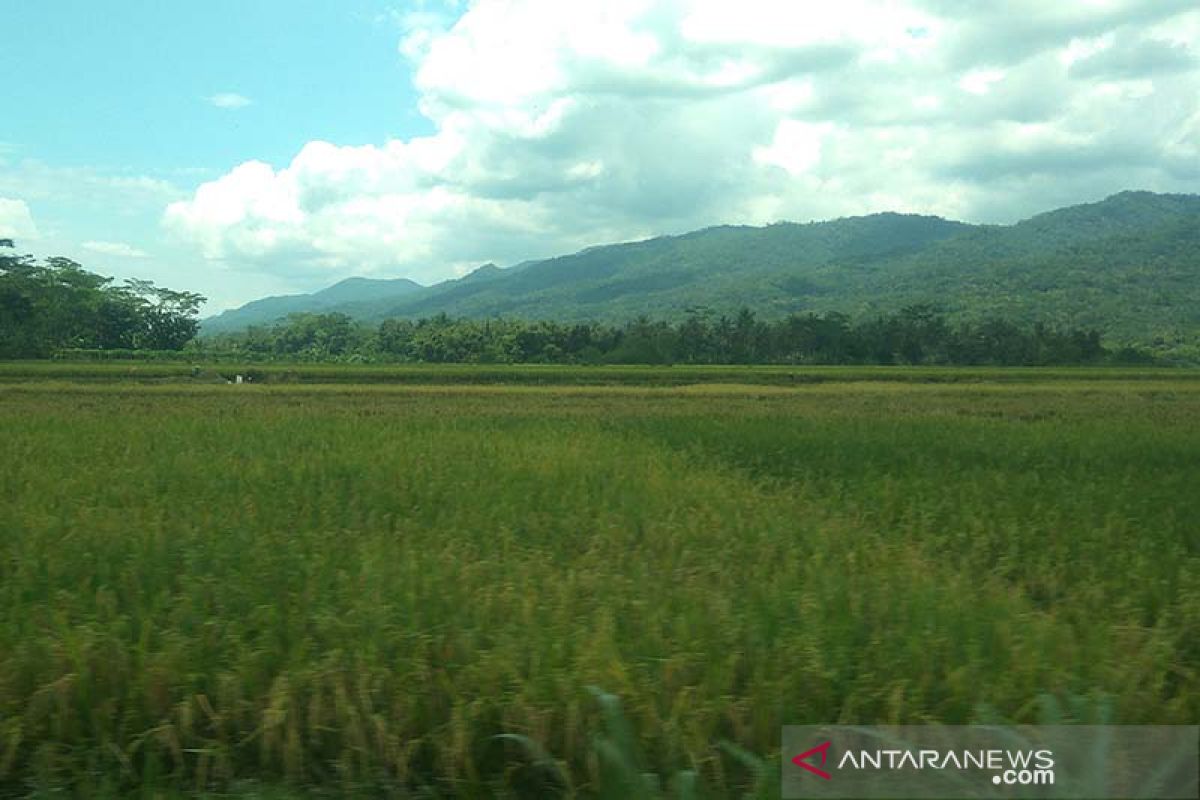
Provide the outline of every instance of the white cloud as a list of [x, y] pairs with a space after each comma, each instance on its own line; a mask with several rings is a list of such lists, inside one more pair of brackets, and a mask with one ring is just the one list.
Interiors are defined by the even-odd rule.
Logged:
[[754, 158], [761, 163], [775, 165], [794, 175], [811, 171], [821, 160], [822, 141], [833, 131], [833, 123], [809, 123], [797, 120], [788, 119], [780, 122], [775, 132], [774, 138], [770, 146], [754, 149]]
[[91, 252], [117, 257], [138, 259], [148, 257], [148, 253], [127, 243], [121, 242], [97, 241], [86, 241], [81, 244], [82, 248]]
[[992, 90], [992, 85], [1004, 79], [1005, 71], [997, 69], [982, 69], [970, 71], [959, 80], [958, 85], [965, 91], [977, 95], [986, 95]]
[[1198, 114], [1194, 113], [1200, 13], [1183, 0], [1123, 1], [1092, 5], [1023, 1], [1018, 12], [939, 0], [850, 0], [836, 5], [747, 0], [731, 6], [726, 0], [625, 0], [580, 5], [550, 0], [477, 0], [455, 20], [431, 3], [398, 17], [401, 52], [412, 61], [421, 111], [435, 126], [432, 135], [364, 147], [311, 141], [286, 166], [247, 162], [168, 207], [163, 223], [210, 258], [238, 267], [289, 274], [377, 272], [433, 281], [482, 262], [510, 263], [594, 244], [727, 222], [762, 223], [781, 218], [811, 219], [891, 209], [997, 222], [1125, 188], [1195, 191]]
[[253, 104], [251, 99], [240, 94], [228, 92], [214, 94], [204, 99], [216, 108], [235, 110], [243, 108]]
[[0, 197], [0, 238], [7, 239], [22, 240], [35, 239], [39, 237], [39, 233], [27, 204], [22, 200]]
[[1115, 38], [1112, 32], [1102, 36], [1090, 38], [1080, 38], [1072, 39], [1060, 54], [1060, 61], [1068, 67], [1081, 60], [1089, 58], [1112, 47]]

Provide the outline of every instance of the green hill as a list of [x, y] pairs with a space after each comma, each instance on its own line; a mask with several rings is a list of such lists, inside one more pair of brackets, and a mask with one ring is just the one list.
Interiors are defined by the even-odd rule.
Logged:
[[781, 223], [763, 227], [725, 226], [638, 242], [593, 247], [574, 254], [499, 269], [490, 264], [465, 277], [422, 289], [409, 282], [403, 291], [387, 295], [376, 288], [344, 301], [331, 294], [346, 282], [314, 295], [262, 300], [205, 322], [205, 331], [230, 330], [295, 311], [340, 311], [362, 320], [435, 315], [621, 321], [641, 316], [680, 318], [689, 308], [704, 307], [723, 313], [749, 306], [765, 318], [800, 311], [839, 311], [858, 316], [895, 310], [915, 303], [931, 303], [954, 317], [1002, 316], [1023, 322], [1039, 321], [1103, 329], [1113, 342], [1151, 344], [1160, 349], [1200, 339], [1200, 196], [1123, 192], [1100, 202], [1051, 211], [1010, 226], [975, 226], [934, 217], [888, 213], [804, 224]]
[[358, 304], [372, 305], [381, 301], [390, 302], [423, 290], [422, 286], [408, 279], [374, 279], [351, 277], [315, 293], [267, 297], [203, 320], [203, 333], [214, 333], [238, 330], [252, 325], [272, 323], [293, 313], [330, 311], [334, 310], [351, 313]]

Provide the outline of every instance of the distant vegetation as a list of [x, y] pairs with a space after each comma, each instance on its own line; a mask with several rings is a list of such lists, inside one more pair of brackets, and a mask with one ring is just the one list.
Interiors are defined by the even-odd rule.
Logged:
[[1104, 347], [1099, 331], [1059, 329], [1043, 325], [1021, 327], [1001, 319], [952, 322], [931, 307], [917, 306], [855, 322], [841, 313], [795, 314], [776, 321], [762, 321], [748, 308], [731, 317], [695, 310], [679, 323], [641, 319], [622, 325], [458, 319], [443, 316], [415, 321], [392, 319], [378, 325], [358, 324], [345, 314], [297, 314], [278, 325], [207, 337], [188, 351], [197, 358], [238, 357], [248, 360], [375, 362], [617, 364], [891, 364], [1031, 366], [1116, 363], [1141, 364], [1155, 361], [1150, 354], [1129, 346], [1113, 350]]
[[[46, 358], [65, 348], [179, 350], [194, 337], [198, 329], [197, 313], [205, 297], [189, 292], [168, 290], [143, 280], [129, 280], [122, 286], [113, 286], [110, 279], [88, 271], [70, 259], [54, 257], [40, 262], [28, 256], [10, 255], [0, 249], [0, 358]], [[0, 248], [12, 251], [12, 240], [0, 240]]]
[[[373, 303], [415, 295], [426, 288], [408, 279], [382, 279], [348, 278], [325, 289], [309, 294], [269, 297], [253, 301], [239, 308], [227, 318], [223, 315], [204, 320], [205, 333], [240, 330], [252, 325], [270, 325], [296, 313], [315, 313], [336, 310], [342, 313], [349, 313]], [[218, 320], [224, 320], [235, 324], [225, 325]]]
[[995, 364], [1200, 363], [1200, 196], [1125, 192], [1099, 203], [1060, 209], [1011, 226], [973, 226], [932, 217], [886, 214], [802, 225], [782, 223], [761, 228], [722, 227], [634, 243], [589, 248], [576, 254], [499, 269], [490, 263], [463, 278], [425, 288], [409, 280], [348, 279], [313, 295], [267, 298], [196, 324], [201, 296], [131, 280], [118, 287], [67, 259], [0, 256], [0, 357], [110, 357], [180, 350], [199, 332], [188, 357], [360, 361], [607, 363]]
[[747, 307], [763, 320], [777, 321], [793, 314], [843, 314], [856, 323], [913, 306], [936, 305], [953, 323], [1000, 319], [1026, 329], [1038, 323], [1058, 329], [1100, 330], [1108, 346], [1134, 345], [1175, 361], [1200, 361], [1200, 196], [1125, 192], [1100, 202], [1052, 211], [1009, 226], [976, 226], [933, 217], [890, 213], [806, 224], [780, 223], [761, 228], [725, 226], [640, 242], [592, 247], [578, 253], [499, 269], [489, 264], [460, 279], [420, 288], [408, 282], [357, 279], [311, 295], [266, 299], [203, 321], [204, 334], [223, 333], [271, 323], [293, 312], [345, 313], [357, 321], [374, 324], [390, 318], [548, 319], [563, 323], [598, 322], [619, 326], [642, 317], [678, 323], [699, 306], [730, 317]]
[[[622, 325], [498, 319], [452, 319], [443, 314], [416, 322], [394, 317], [377, 325], [360, 323], [343, 313], [292, 313], [281, 323], [195, 339], [201, 295], [156, 287], [148, 281], [131, 280], [119, 287], [66, 258], [51, 258], [42, 263], [28, 256], [0, 256], [0, 358], [56, 358], [93, 359], [156, 357], [213, 360], [372, 362], [619, 364], [940, 364], [1024, 366], [1154, 362], [1152, 355], [1135, 347], [1105, 348], [1099, 331], [1061, 328], [1038, 324], [1022, 327], [1001, 319], [951, 322], [931, 306], [916, 306], [855, 321], [839, 312], [797, 314], [766, 322], [746, 307], [733, 316], [718, 315], [706, 308], [691, 308], [680, 322], [640, 318]], [[349, 280], [335, 296], [356, 291], [355, 282]]]

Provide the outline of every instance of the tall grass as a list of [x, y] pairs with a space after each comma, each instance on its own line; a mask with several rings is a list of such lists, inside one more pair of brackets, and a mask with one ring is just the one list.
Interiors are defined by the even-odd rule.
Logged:
[[760, 790], [783, 723], [970, 722], [981, 712], [1036, 722], [1040, 697], [1107, 697], [1116, 722], [1193, 722], [1200, 714], [1200, 492], [1200, 396], [1194, 381], [997, 387], [829, 385], [799, 390], [725, 387], [669, 390], [419, 389], [18, 385], [0, 390], [0, 794], [69, 789], [81, 795], [120, 795], [145, 786], [204, 793], [253, 784], [382, 796], [600, 795], [635, 778], [648, 794], [695, 791], [730, 797]]

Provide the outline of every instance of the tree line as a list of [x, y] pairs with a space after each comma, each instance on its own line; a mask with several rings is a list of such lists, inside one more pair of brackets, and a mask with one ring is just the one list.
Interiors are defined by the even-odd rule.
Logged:
[[1041, 323], [1025, 327], [1000, 319], [952, 322], [933, 307], [921, 305], [858, 321], [838, 312], [793, 314], [781, 320], [761, 320], [748, 308], [730, 316], [693, 308], [682, 321], [638, 319], [624, 324], [568, 323], [514, 319], [456, 319], [443, 315], [419, 320], [389, 319], [377, 324], [362, 324], [341, 313], [298, 313], [277, 324], [206, 337], [196, 343], [196, 353], [233, 354], [258, 360], [288, 360], [362, 362], [622, 364], [852, 364], [998, 365], [1019, 366], [1153, 362], [1152, 355], [1132, 348], [1112, 350], [1103, 345], [1099, 331], [1052, 327]]
[[912, 305], [894, 313], [856, 320], [839, 312], [793, 314], [777, 321], [760, 319], [750, 308], [729, 315], [692, 307], [681, 321], [638, 319], [622, 324], [553, 322], [516, 319], [456, 319], [443, 315], [417, 320], [389, 319], [377, 324], [359, 323], [343, 313], [296, 313], [276, 324], [197, 339], [199, 309], [206, 298], [194, 293], [167, 289], [142, 280], [127, 280], [120, 286], [66, 258], [54, 257], [39, 261], [28, 255], [12, 255], [13, 241], [0, 238], [0, 358], [38, 358], [163, 353], [197, 358], [229, 356], [257, 360], [368, 362], [620, 364], [921, 364], [1022, 366], [1153, 362], [1152, 356], [1135, 348], [1107, 349], [1098, 331], [1037, 324], [1022, 326], [1003, 319], [953, 321], [930, 305]]
[[15, 244], [9, 239], [0, 239], [0, 318], [0, 358], [47, 358], [65, 349], [104, 350], [180, 350], [194, 338], [199, 328], [198, 311], [205, 299], [200, 294], [157, 287], [151, 281], [132, 279], [118, 286], [111, 279], [92, 273], [70, 259], [55, 256], [39, 261], [28, 255], [10, 254]]

